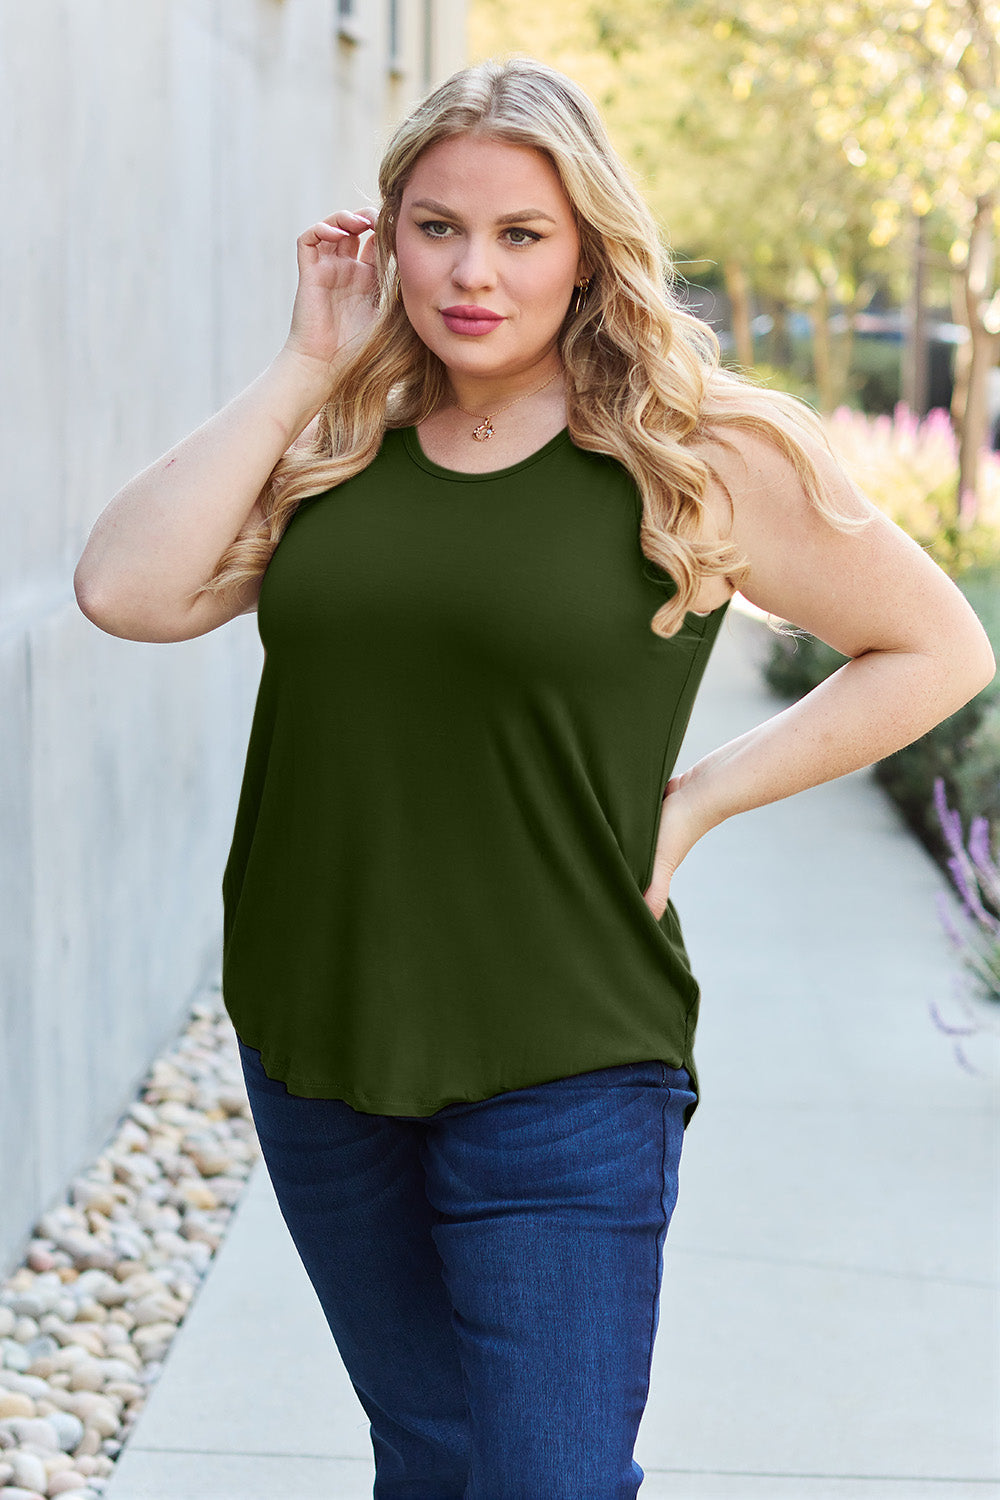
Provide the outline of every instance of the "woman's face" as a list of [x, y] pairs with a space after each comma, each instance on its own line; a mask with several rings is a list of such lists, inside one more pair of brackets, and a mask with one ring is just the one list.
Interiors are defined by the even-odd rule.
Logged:
[[566, 315], [575, 284], [586, 272], [581, 265], [579, 239], [570, 205], [551, 161], [539, 150], [466, 134], [437, 143], [420, 155], [405, 189], [396, 231], [396, 254], [404, 306], [415, 331], [448, 368], [467, 377], [508, 375], [532, 368], [556, 347], [556, 337]]

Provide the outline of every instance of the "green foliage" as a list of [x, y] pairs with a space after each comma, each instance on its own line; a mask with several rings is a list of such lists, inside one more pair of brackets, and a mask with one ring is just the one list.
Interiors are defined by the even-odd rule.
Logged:
[[995, 0], [837, 0], [797, 0], [794, 5], [775, 5], [772, 0], [674, 0], [674, 6], [718, 35], [726, 35], [741, 55], [732, 86], [747, 97], [774, 89], [776, 77], [806, 94], [816, 136], [837, 144], [844, 156], [873, 189], [874, 242], [889, 243], [911, 212], [925, 217], [934, 209], [951, 215], [956, 227], [964, 225], [969, 203], [997, 188], [1000, 171], [1000, 113], [997, 108], [1000, 7]]
[[[932, 741], [926, 749], [920, 741], [887, 759], [876, 772], [887, 786], [897, 779], [911, 784], [919, 774], [919, 784], [925, 786], [927, 776], [942, 774], [966, 822], [977, 816], [985, 817], [992, 827], [1000, 830], [1000, 675], [981, 694], [924, 739]], [[1000, 567], [973, 569], [959, 579], [960, 587], [980, 619], [1000, 662]], [[931, 827], [929, 809], [925, 810], [929, 847], [933, 847], [935, 838], [940, 846], [940, 830]], [[916, 806], [916, 794], [907, 798]], [[940, 765], [940, 771], [933, 773], [933, 765]]]
[[[527, 51], [570, 73], [600, 102], [613, 137], [670, 238], [700, 262], [708, 258], [723, 270], [732, 296], [745, 277], [757, 307], [767, 303], [804, 309], [822, 329], [838, 306], [849, 315], [866, 306], [877, 284], [900, 300], [910, 280], [913, 220], [923, 221], [933, 300], [948, 299], [952, 274], [966, 270], [971, 289], [970, 232], [977, 203], [1000, 203], [1000, 3], [996, 0], [733, 0], [561, 0], [472, 0], [469, 28], [472, 57]], [[899, 390], [898, 349], [856, 340], [850, 369], [851, 338], [834, 332], [812, 375], [827, 410], [846, 398], [877, 411], [889, 411]], [[1000, 325], [1000, 301], [985, 257], [975, 292], [984, 329]], [[766, 358], [784, 365], [787, 356], [771, 348]]]
[[[984, 817], [973, 818], [966, 833], [960, 813], [949, 806], [944, 780], [940, 776], [934, 783], [934, 804], [937, 821], [948, 850], [947, 867], [962, 908], [962, 916], [957, 922], [941, 892], [938, 899], [939, 912], [946, 932], [961, 961], [974, 989], [983, 997], [1000, 1002], [1000, 866], [993, 854], [990, 821]], [[954, 1030], [936, 1016], [936, 1023], [950, 1035], [967, 1036], [980, 1028], [964, 1026]], [[957, 1050], [958, 1059], [965, 1062], [959, 1043]]]
[[788, 67], [766, 67], [751, 79], [747, 71], [747, 37], [727, 22], [724, 5], [688, 5], [685, 0], [618, 0], [614, 6], [562, 0], [541, 7], [536, 0], [473, 0], [468, 23], [472, 58], [526, 51], [570, 73], [599, 101], [615, 143], [636, 172], [640, 186], [672, 242], [721, 266], [733, 260], [744, 265], [756, 294], [783, 303], [812, 303], [820, 292], [850, 304], [863, 280], [874, 274], [889, 275], [902, 263], [897, 253], [871, 243], [871, 189], [845, 154], [840, 141], [820, 135], [810, 92]]
[[[940, 776], [965, 821], [984, 816], [993, 827], [1000, 827], [1000, 684], [994, 682], [958, 711], [911, 744], [876, 764], [873, 774], [899, 807], [904, 820], [936, 860], [944, 866], [948, 850], [932, 803], [935, 779]], [[764, 678], [777, 695], [793, 701], [805, 695], [848, 659], [805, 632], [795, 639], [776, 635], [764, 666]], [[981, 603], [980, 617], [1000, 661], [1000, 569], [993, 572], [984, 569], [958, 581], [975, 609]]]
[[870, 413], [891, 413], [900, 399], [901, 383], [901, 344], [885, 340], [870, 338], [857, 338], [853, 345], [849, 378], [850, 396], [853, 404]]
[[1000, 660], [1000, 572], [1000, 564], [994, 567], [976, 567], [963, 574], [961, 581], [962, 590], [984, 627]]
[[993, 827], [1000, 827], [1000, 694], [988, 691], [981, 702], [979, 720], [968, 731], [963, 750], [954, 763], [950, 780], [961, 807], [974, 810], [977, 815], [985, 816]]
[[[987, 567], [1000, 568], [1000, 533], [980, 521], [965, 525], [952, 518], [943, 524], [940, 531], [927, 545], [927, 549], [943, 569], [952, 577], [964, 581], [970, 571]], [[994, 589], [1000, 575], [994, 573]]]
[[780, 367], [756, 360], [750, 375], [755, 382], [797, 396], [817, 409], [818, 393], [815, 384], [804, 371], [801, 361], [790, 367]]
[[932, 856], [944, 867], [948, 850], [933, 808], [932, 795], [935, 778], [942, 777], [954, 802], [965, 821], [982, 815], [995, 827], [1000, 823], [1000, 707], [988, 688], [956, 713], [910, 745], [879, 762], [874, 769], [875, 777], [897, 804], [904, 819]]
[[794, 634], [775, 633], [763, 670], [767, 685], [779, 696], [794, 700], [802, 696], [830, 675], [849, 659], [807, 632], [801, 631]]
[[[843, 408], [825, 424], [835, 453], [868, 497], [921, 545], [955, 578], [981, 621], [1000, 661], [1000, 458], [984, 457], [976, 521], [955, 514], [956, 442], [946, 413], [937, 411], [921, 422], [899, 405], [892, 416], [873, 417]], [[934, 782], [940, 776], [965, 820], [980, 816], [1000, 828], [1000, 679], [947, 720], [877, 765], [875, 775], [899, 806], [904, 818], [936, 859], [944, 863], [947, 847], [933, 805]], [[793, 701], [810, 691], [848, 659], [802, 630], [792, 635], [774, 635], [763, 671], [768, 684], [776, 694]]]

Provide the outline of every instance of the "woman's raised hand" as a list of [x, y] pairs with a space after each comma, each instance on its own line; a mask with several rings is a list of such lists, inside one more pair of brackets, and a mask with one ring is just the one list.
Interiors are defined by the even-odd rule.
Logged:
[[297, 240], [298, 286], [293, 307], [290, 330], [285, 348], [329, 366], [343, 347], [366, 332], [377, 315], [376, 284], [373, 228], [377, 210], [364, 208], [355, 212], [340, 211], [309, 227]]
[[86, 616], [107, 633], [143, 642], [191, 640], [254, 606], [259, 579], [226, 598], [200, 592], [233, 540], [255, 528], [261, 516], [260, 495], [277, 462], [324, 406], [334, 382], [337, 352], [364, 333], [377, 315], [373, 233], [376, 211], [364, 208], [356, 213], [340, 211], [303, 233], [297, 241], [299, 278], [288, 338], [282, 350], [243, 392], [120, 489], [97, 519], [73, 577], [78, 601]]

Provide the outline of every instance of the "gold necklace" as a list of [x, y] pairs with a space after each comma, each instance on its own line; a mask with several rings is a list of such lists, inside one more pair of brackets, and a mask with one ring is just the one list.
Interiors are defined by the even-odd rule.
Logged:
[[[485, 441], [494, 435], [491, 416], [483, 416], [479, 421], [479, 425], [472, 431], [471, 436], [478, 441]], [[543, 390], [562, 373], [561, 368], [541, 386], [532, 391], [527, 392], [513, 401], [497, 409], [493, 414], [498, 414], [520, 401]], [[456, 408], [467, 415], [477, 417], [477, 413], [472, 413], [461, 407], [456, 401]]]

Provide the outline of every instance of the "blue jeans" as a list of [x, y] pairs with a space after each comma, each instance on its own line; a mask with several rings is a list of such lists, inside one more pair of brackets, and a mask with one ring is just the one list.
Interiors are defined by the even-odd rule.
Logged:
[[297, 1097], [264, 1072], [259, 1052], [239, 1040], [243, 1069], [262, 1153], [284, 1219], [370, 1425], [375, 1461], [374, 1500], [633, 1500], [645, 1475], [631, 1455], [646, 1402], [659, 1306], [663, 1242], [676, 1199], [685, 1107], [693, 1101], [688, 1073], [655, 1061], [614, 1066], [443, 1108], [426, 1118], [362, 1113], [340, 1100]]

